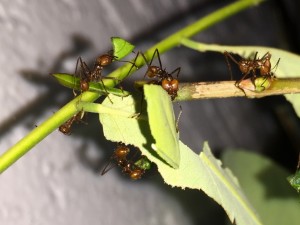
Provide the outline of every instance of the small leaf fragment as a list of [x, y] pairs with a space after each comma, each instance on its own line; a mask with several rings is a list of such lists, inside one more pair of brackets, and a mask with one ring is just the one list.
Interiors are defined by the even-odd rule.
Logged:
[[[124, 97], [129, 95], [130, 93], [126, 91], [117, 88], [113, 88], [105, 86], [100, 82], [89, 82], [89, 91], [97, 93], [104, 95], [106, 95], [109, 93], [113, 94], [117, 96]], [[70, 74], [60, 73], [56, 73], [58, 74], [53, 74], [53, 75], [61, 85], [65, 86], [65, 87], [80, 91], [80, 78]]]
[[115, 56], [116, 56], [118, 60], [120, 60], [129, 54], [134, 50], [135, 46], [123, 39], [119, 37], [112, 37], [111, 39], [113, 47], [114, 55]]
[[300, 191], [300, 170], [298, 169], [294, 175], [291, 175], [287, 177], [287, 179], [291, 186], [299, 193]]

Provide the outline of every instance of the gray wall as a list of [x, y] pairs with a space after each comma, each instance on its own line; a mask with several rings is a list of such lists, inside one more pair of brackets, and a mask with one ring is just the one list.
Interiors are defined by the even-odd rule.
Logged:
[[[0, 122], [0, 152], [2, 153], [40, 123], [50, 116], [73, 97], [71, 91], [58, 85], [48, 74], [55, 72], [73, 72], [77, 57], [81, 56], [91, 63], [95, 56], [110, 50], [110, 36], [120, 36], [136, 44], [139, 49], [143, 50], [178, 29], [223, 5], [225, 1], [167, 0], [140, 1], [136, 0], [124, 1], [119, 0], [101, 1], [92, 0], [88, 1], [71, 0], [55, 1], [0, 1], [0, 66], [1, 85], [0, 100], [2, 108]], [[112, 170], [104, 176], [99, 176], [99, 171], [106, 163], [115, 145], [104, 140], [95, 115], [88, 115], [87, 125], [76, 126], [71, 136], [65, 136], [57, 131], [54, 132], [3, 174], [0, 179], [0, 224], [13, 225], [115, 224], [212, 224], [223, 224], [227, 220], [221, 208], [201, 193], [192, 190], [184, 191], [166, 186], [158, 174], [154, 171], [141, 181], [132, 182], [117, 169]], [[265, 100], [240, 99], [211, 100], [181, 103], [183, 111], [180, 127], [182, 140], [195, 150], [200, 151], [204, 140], [208, 140], [216, 154], [226, 148], [245, 148], [264, 152], [279, 161], [282, 165], [291, 164], [296, 151], [296, 147], [290, 146], [294, 151], [283, 156], [279, 154], [281, 145], [294, 142], [289, 140], [280, 122], [281, 115], [294, 118], [293, 111], [283, 98], [269, 98]], [[240, 45], [264, 45], [289, 49], [299, 53], [299, 27], [292, 27], [297, 19], [296, 10], [298, 2], [290, 1], [270, 1], [256, 8], [250, 9], [219, 24], [196, 36], [196, 40], [212, 43]], [[181, 66], [180, 81], [197, 81], [228, 80], [228, 74], [223, 55], [213, 54], [200, 54], [186, 48], [176, 48], [162, 57], [164, 67], [171, 69]], [[126, 89], [131, 85], [129, 81], [123, 84]], [[137, 73], [133, 79], [142, 78]]]

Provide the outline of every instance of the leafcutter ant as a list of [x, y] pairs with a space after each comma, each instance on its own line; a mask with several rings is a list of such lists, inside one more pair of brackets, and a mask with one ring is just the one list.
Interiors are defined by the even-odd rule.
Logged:
[[[268, 51], [262, 58], [257, 58], [257, 56], [258, 52], [256, 52], [253, 59], [246, 59], [241, 57], [241, 59], [237, 60], [233, 57], [231, 53], [230, 53], [226, 51], [224, 53], [225, 57], [231, 77], [232, 79], [232, 72], [230, 64], [228, 58], [229, 58], [236, 64], [237, 64], [243, 76], [240, 80], [236, 82], [236, 86], [242, 89], [243, 91], [243, 81], [247, 79], [249, 76], [254, 86], [254, 90], [260, 92], [266, 89], [266, 87], [269, 87], [271, 82], [275, 77], [274, 73], [272, 72], [271, 71], [271, 65], [270, 58], [271, 60], [271, 55]], [[273, 69], [277, 67], [279, 63], [280, 59], [279, 58], [276, 64]], [[258, 87], [257, 88], [257, 83], [262, 84]], [[255, 80], [258, 79], [258, 81]]]
[[[160, 56], [158, 49], [155, 49], [155, 50], [150, 61], [150, 63], [148, 63], [144, 54], [142, 52], [141, 54], [148, 67], [144, 77], [146, 76], [150, 78], [156, 78], [158, 79], [153, 81], [153, 82], [162, 86], [164, 90], [168, 91], [167, 92], [171, 97], [172, 102], [177, 96], [177, 93], [179, 88], [179, 84], [178, 77], [181, 70], [181, 67], [179, 67], [174, 70], [170, 73], [167, 72], [165, 68], [162, 67]], [[182, 113], [182, 108], [180, 104], [179, 105], [180, 111], [177, 119], [175, 123], [176, 123], [176, 128], [178, 132], [178, 126], [180, 117]], [[159, 66], [156, 66], [152, 65], [153, 59], [155, 58], [155, 54], [157, 56], [159, 64]], [[174, 73], [176, 76], [176, 78], [173, 77]]]
[[[75, 75], [79, 75], [80, 79], [80, 88], [81, 92], [84, 92], [89, 90], [89, 82], [101, 82], [106, 92], [105, 86], [103, 82], [103, 79], [116, 79], [114, 78], [107, 78], [109, 77], [104, 78], [102, 75], [103, 68], [109, 65], [115, 60], [118, 58], [113, 55], [113, 51], [109, 51], [108, 53], [98, 56], [95, 61], [92, 71], [82, 59], [83, 58], [79, 57], [76, 64], [75, 72]], [[73, 95], [76, 95], [75, 91]], [[79, 68], [79, 73], [78, 71]]]
[[[167, 92], [171, 97], [172, 101], [176, 98], [179, 87], [179, 83], [178, 78], [181, 68], [179, 67], [170, 73], [167, 72], [166, 69], [163, 69], [158, 49], [156, 49], [153, 54], [150, 62], [149, 64], [144, 54], [142, 52], [141, 54], [145, 61], [148, 67], [144, 77], [154, 78], [158, 79], [152, 82], [155, 84], [161, 85]], [[156, 66], [152, 65], [153, 59], [155, 58], [155, 54], [157, 56], [159, 64], [159, 66]], [[174, 73], [176, 76], [176, 78], [173, 77]]]
[[66, 135], [70, 135], [71, 133], [71, 127], [75, 121], [78, 122], [83, 122], [84, 113], [85, 112], [81, 111], [79, 112], [72, 117], [59, 127], [59, 131]]
[[[151, 165], [150, 166], [150, 161], [144, 156], [140, 156], [138, 160], [134, 161], [130, 159], [128, 159], [128, 156], [130, 152], [130, 148], [127, 146], [123, 144], [118, 144], [117, 148], [114, 151], [110, 161], [108, 163], [104, 168], [102, 171], [101, 175], [103, 175], [106, 173], [116, 165], [120, 167], [121, 168], [123, 173], [127, 175], [133, 180], [137, 180], [141, 178], [145, 172], [145, 171], [150, 169]], [[112, 164], [112, 161], [116, 162], [114, 163], [116, 164]]]

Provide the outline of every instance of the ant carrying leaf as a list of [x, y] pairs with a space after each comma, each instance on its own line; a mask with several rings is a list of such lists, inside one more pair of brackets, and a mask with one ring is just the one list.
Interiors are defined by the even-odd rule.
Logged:
[[[253, 59], [246, 59], [240, 56], [240, 60], [236, 60], [231, 53], [225, 51], [224, 53], [225, 57], [231, 77], [232, 79], [232, 73], [231, 66], [228, 59], [230, 59], [236, 64], [237, 64], [243, 76], [240, 80], [236, 82], [236, 86], [243, 90], [245, 89], [257, 92], [261, 92], [269, 88], [275, 76], [273, 72], [271, 72], [271, 54], [268, 52], [263, 55], [262, 58], [257, 58], [258, 52], [256, 52]], [[276, 64], [273, 69], [275, 69], [278, 65], [280, 60], [279, 58]], [[245, 79], [248, 78], [250, 79]]]
[[118, 144], [117, 148], [114, 151], [110, 161], [106, 165], [102, 171], [101, 175], [105, 174], [111, 169], [117, 165], [121, 168], [123, 173], [129, 176], [132, 180], [136, 180], [141, 178], [147, 169], [148, 171], [151, 167], [151, 163], [147, 158], [146, 156], [139, 155], [138, 159], [134, 159], [136, 154], [141, 154], [139, 149], [135, 148], [136, 152], [133, 154], [135, 155], [130, 158], [128, 158], [128, 154], [129, 155], [131, 150], [130, 150], [129, 146], [127, 146], [123, 144]]

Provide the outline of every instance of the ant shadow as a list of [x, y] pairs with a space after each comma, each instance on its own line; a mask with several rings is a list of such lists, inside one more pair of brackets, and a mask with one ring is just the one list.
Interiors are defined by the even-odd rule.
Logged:
[[[92, 50], [93, 44], [88, 40], [80, 35], [74, 34], [71, 38], [73, 44], [71, 48], [60, 53], [47, 73], [39, 71], [27, 69], [21, 70], [20, 74], [23, 79], [35, 86], [41, 87], [45, 89], [42, 94], [41, 94], [23, 107], [19, 108], [16, 112], [11, 114], [10, 118], [0, 124], [0, 136], [5, 134], [15, 127], [21, 124], [24, 124], [26, 128], [31, 130], [38, 126], [36, 123], [36, 118], [40, 118], [47, 112], [52, 110], [58, 106], [62, 106], [70, 100], [74, 98], [74, 96], [71, 89], [66, 88], [61, 85], [52, 77], [49, 74], [59, 71], [63, 71], [66, 70], [64, 64], [68, 60], [75, 60], [79, 55]], [[102, 161], [89, 161], [87, 155], [83, 149], [91, 142], [95, 142], [99, 149], [113, 149], [113, 144], [106, 141], [103, 134], [101, 135], [102, 130], [100, 126], [98, 115], [89, 114], [86, 118], [88, 126], [80, 124], [74, 124], [73, 131], [70, 138], [75, 138], [79, 137], [83, 140], [81, 145], [77, 150], [78, 159], [86, 166], [90, 168], [95, 172], [97, 168], [96, 164], [101, 165]], [[108, 151], [103, 151], [108, 155], [103, 158], [109, 158]], [[80, 129], [76, 128], [80, 125]]]

